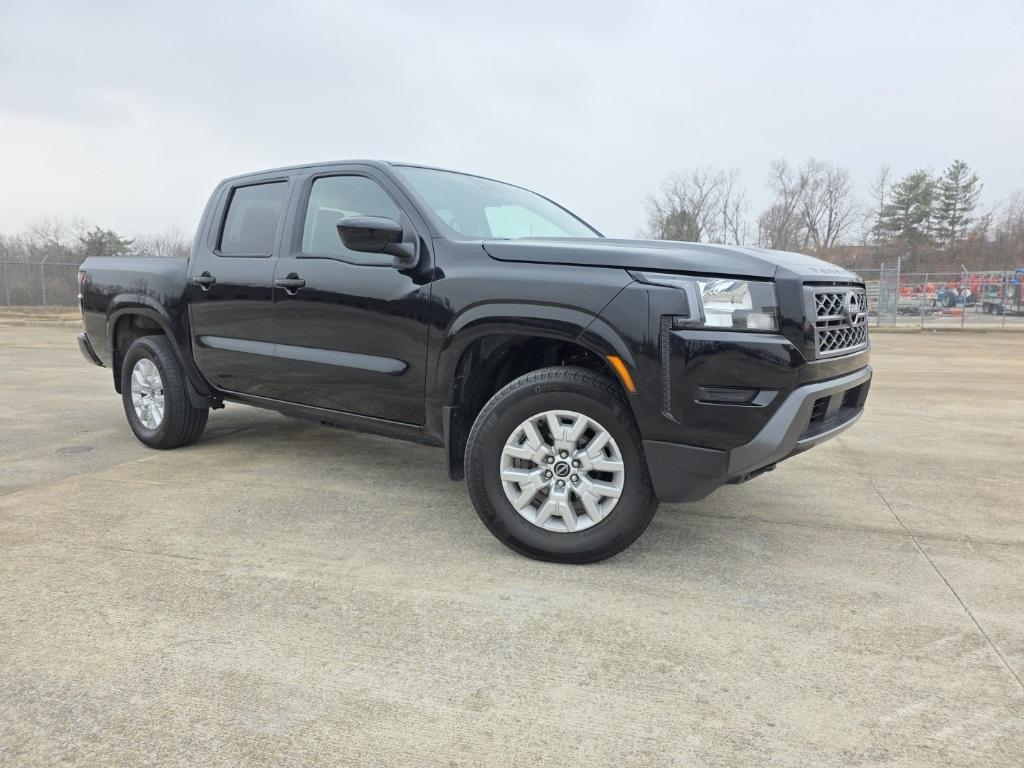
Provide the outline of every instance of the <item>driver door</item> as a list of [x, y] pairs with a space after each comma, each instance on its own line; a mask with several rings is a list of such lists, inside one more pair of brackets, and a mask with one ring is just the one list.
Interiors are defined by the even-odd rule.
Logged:
[[276, 368], [275, 384], [279, 389], [275, 397], [299, 404], [415, 425], [424, 423], [424, 393], [430, 294], [430, 257], [424, 238], [416, 237], [420, 260], [414, 268], [400, 271], [392, 266], [392, 257], [348, 251], [337, 233], [337, 222], [348, 215], [383, 216], [414, 228], [409, 205], [387, 179], [367, 168], [341, 166], [336, 169], [323, 169], [299, 179], [285, 245], [277, 261], [273, 294]]

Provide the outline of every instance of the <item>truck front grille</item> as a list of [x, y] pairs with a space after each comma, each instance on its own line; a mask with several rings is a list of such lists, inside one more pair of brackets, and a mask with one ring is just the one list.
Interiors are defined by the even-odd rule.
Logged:
[[815, 289], [813, 293], [813, 301], [815, 316], [815, 338], [818, 357], [827, 357], [850, 353], [865, 347], [868, 342], [868, 321], [866, 292], [860, 287], [843, 288], [831, 287], [826, 289]]

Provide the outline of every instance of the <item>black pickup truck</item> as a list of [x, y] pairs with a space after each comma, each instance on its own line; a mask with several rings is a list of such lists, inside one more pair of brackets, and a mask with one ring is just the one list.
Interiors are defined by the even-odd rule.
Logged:
[[536, 192], [482, 177], [407, 164], [352, 161], [284, 168], [231, 178], [218, 185], [206, 206], [189, 259], [89, 258], [79, 272], [84, 329], [78, 342], [87, 360], [109, 368], [136, 438], [152, 448], [177, 448], [199, 440], [210, 412], [230, 400], [335, 425], [444, 447], [449, 477], [467, 480], [470, 498], [484, 523], [503, 543], [528, 556], [563, 562], [593, 562], [620, 552], [643, 533], [659, 502], [698, 501], [723, 484], [745, 481], [851, 426], [862, 413], [871, 379], [865, 289], [857, 275], [805, 255], [741, 247], [606, 238], [580, 218]]

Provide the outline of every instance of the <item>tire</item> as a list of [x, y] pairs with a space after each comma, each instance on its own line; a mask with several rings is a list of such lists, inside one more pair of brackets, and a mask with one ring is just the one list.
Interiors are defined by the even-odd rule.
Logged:
[[[486, 526], [504, 544], [519, 553], [538, 560], [580, 564], [600, 561], [623, 551], [644, 532], [657, 510], [638, 429], [621, 391], [608, 377], [580, 367], [554, 367], [537, 370], [518, 378], [496, 393], [478, 414], [468, 439], [465, 457], [467, 485], [475, 509]], [[577, 451], [564, 460], [551, 437], [551, 411], [565, 439], [560, 446], [578, 445]], [[514, 494], [519, 502], [535, 487], [534, 482], [547, 483], [518, 511], [510, 499]], [[618, 487], [619, 497], [598, 497], [580, 490]], [[540, 443], [544, 458], [512, 458], [509, 452], [530, 453]], [[509, 476], [544, 477], [545, 471], [549, 480], [536, 479], [522, 485], [506, 481]], [[573, 417], [585, 419], [587, 431], [573, 444], [571, 438], [580, 422]], [[529, 421], [537, 430], [532, 444], [523, 426]], [[600, 455], [592, 464], [584, 453], [586, 447]], [[570, 469], [573, 455], [580, 457], [582, 469]], [[598, 467], [619, 467], [621, 472], [601, 472]], [[556, 497], [555, 484], [563, 477], [564, 484]], [[546, 508], [544, 501], [568, 500]], [[610, 440], [596, 439], [606, 432]], [[591, 506], [584, 508], [585, 495]]]
[[[121, 388], [123, 405], [130, 427], [140, 442], [154, 449], [172, 449], [195, 443], [204, 432], [210, 409], [193, 407], [188, 396], [185, 375], [177, 359], [170, 341], [163, 335], [151, 335], [139, 338], [132, 343], [124, 357], [121, 373]], [[142, 377], [133, 394], [133, 374], [137, 371], [141, 374], [154, 369], [158, 377]], [[142, 393], [141, 416], [138, 412], [134, 398]], [[162, 399], [163, 406], [157, 420], [155, 403]]]

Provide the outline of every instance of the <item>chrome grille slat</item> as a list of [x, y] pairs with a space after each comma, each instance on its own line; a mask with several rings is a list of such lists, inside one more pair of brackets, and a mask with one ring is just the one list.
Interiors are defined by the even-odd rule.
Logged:
[[818, 357], [827, 357], [850, 353], [866, 346], [868, 342], [868, 320], [866, 291], [860, 287], [831, 287], [812, 289], [816, 348]]

